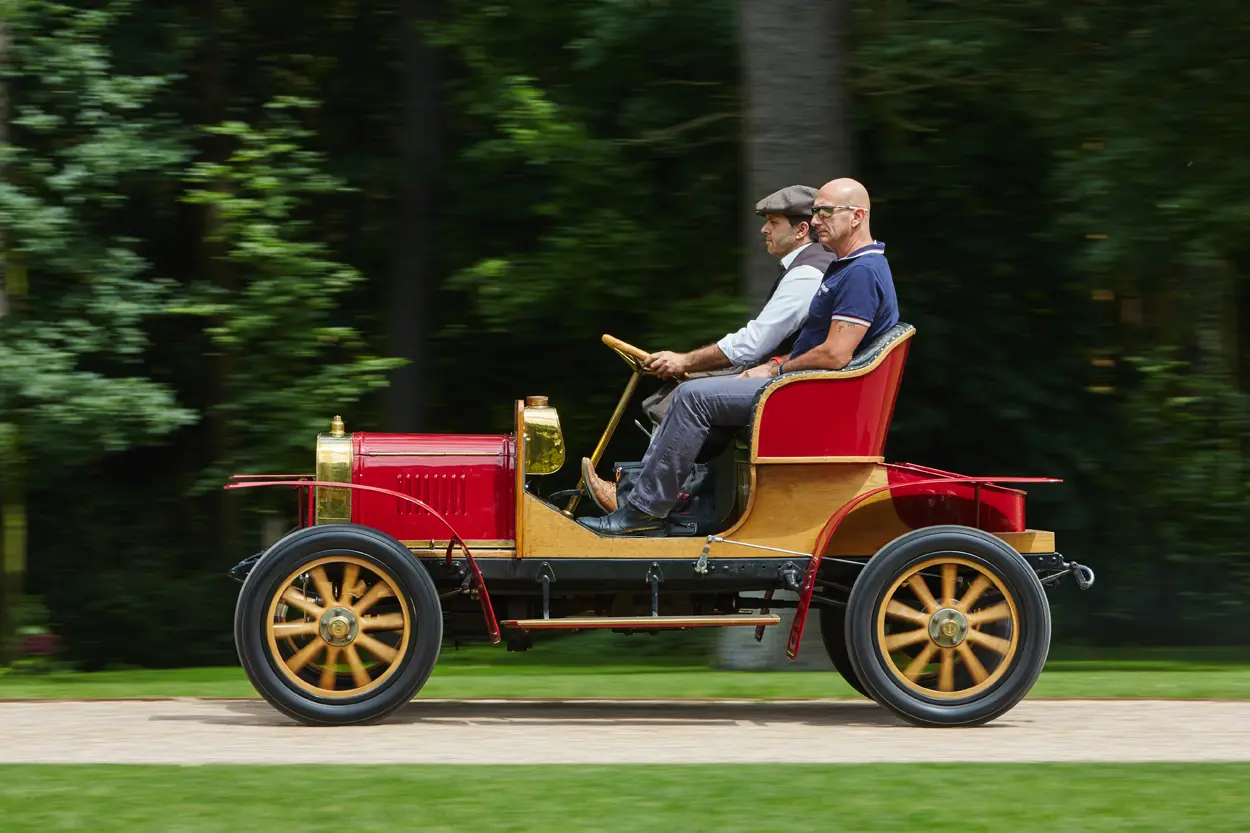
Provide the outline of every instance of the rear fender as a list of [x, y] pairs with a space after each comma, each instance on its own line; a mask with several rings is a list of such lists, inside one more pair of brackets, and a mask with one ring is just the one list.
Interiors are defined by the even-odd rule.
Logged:
[[979, 477], [956, 475], [881, 486], [861, 493], [840, 507], [829, 519], [818, 537], [805, 573], [788, 641], [786, 654], [792, 659], [796, 659], [823, 554], [838, 527], [851, 511], [872, 497], [885, 492], [898, 493], [941, 484], [958, 484], [981, 485], [995, 483], [1061, 483], [1060, 479], [1033, 477]]

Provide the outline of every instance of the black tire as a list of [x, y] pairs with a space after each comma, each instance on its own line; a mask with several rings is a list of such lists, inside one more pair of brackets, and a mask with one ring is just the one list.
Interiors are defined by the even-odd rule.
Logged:
[[[282, 713], [306, 725], [333, 726], [375, 723], [409, 702], [428, 680], [439, 655], [444, 624], [437, 591], [427, 570], [395, 539], [371, 528], [348, 524], [312, 526], [293, 533], [276, 542], [251, 570], [238, 596], [234, 622], [234, 639], [240, 662], [250, 682], [264, 699]], [[328, 698], [300, 688], [279, 671], [268, 641], [267, 620], [270, 603], [284, 581], [301, 566], [335, 554], [359, 560], [395, 585], [405, 598], [393, 601], [405, 608], [412, 627], [406, 649], [391, 663], [398, 667], [378, 686], [355, 696]]]
[[[977, 529], [960, 526], [935, 526], [908, 532], [888, 544], [869, 561], [852, 587], [847, 610], [850, 635], [848, 642], [850, 661], [860, 681], [878, 703], [912, 724], [929, 727], [968, 727], [988, 723], [1010, 710], [1031, 690], [1046, 663], [1051, 637], [1051, 615], [1044, 588], [1025, 559], [1001, 539]], [[917, 566], [946, 553], [999, 580], [1015, 601], [1016, 623], [1008, 633], [1015, 639], [1015, 651], [995, 681], [993, 672], [980, 690], [959, 698], [959, 690], [971, 690], [971, 678], [962, 661], [954, 679], [957, 687], [950, 697], [930, 696], [906, 685], [881, 645], [878, 629], [878, 616], [892, 585]]]
[[864, 687], [851, 661], [847, 644], [846, 623], [846, 608], [826, 605], [819, 608], [819, 624], [823, 643], [828, 656], [835, 668], [847, 682], [858, 692], [865, 697], [872, 699], [872, 695]]

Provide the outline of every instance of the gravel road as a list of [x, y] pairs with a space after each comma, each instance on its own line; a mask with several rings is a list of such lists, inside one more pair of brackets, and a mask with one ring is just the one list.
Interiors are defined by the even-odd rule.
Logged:
[[308, 729], [283, 717], [261, 701], [176, 699], [149, 701], [0, 701], [0, 761], [11, 763], [105, 763], [168, 764], [317, 762], [330, 747], [337, 763], [619, 763], [1015, 761], [1250, 761], [1250, 701], [1026, 700], [998, 721], [975, 729], [926, 730], [908, 726], [867, 701], [746, 702], [742, 701], [416, 701], [379, 726]]

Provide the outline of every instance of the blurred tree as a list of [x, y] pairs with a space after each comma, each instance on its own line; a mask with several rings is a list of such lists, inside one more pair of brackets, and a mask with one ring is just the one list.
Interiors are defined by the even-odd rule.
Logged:
[[220, 243], [239, 284], [230, 290], [211, 280], [188, 288], [186, 301], [170, 311], [205, 318], [213, 348], [228, 359], [230, 370], [219, 400], [210, 409], [236, 441], [202, 472], [201, 489], [219, 489], [230, 472], [276, 465], [284, 470], [307, 468], [312, 438], [329, 427], [329, 419], [368, 392], [385, 386], [385, 374], [401, 361], [370, 355], [355, 328], [337, 321], [337, 298], [363, 278], [355, 268], [333, 259], [305, 214], [309, 198], [346, 187], [325, 173], [323, 157], [303, 146], [311, 133], [292, 115], [312, 109], [312, 102], [282, 97], [269, 104], [259, 125], [231, 121], [207, 129], [229, 140], [225, 162], [202, 161], [189, 169], [186, 202], [213, 206], [214, 242]]
[[[15, 626], [15, 615], [26, 558], [24, 512], [20, 502], [20, 488], [13, 482], [5, 493], [0, 493], [0, 667], [10, 662]], [[0, 14], [0, 182], [5, 182], [8, 153], [8, 86], [7, 82], [8, 52], [8, 5]], [[4, 227], [0, 224], [0, 322], [5, 317], [8, 308], [6, 275], [8, 258], [5, 243]], [[6, 423], [0, 430], [0, 466], [7, 468], [16, 451], [14, 426]]]
[[[9, 117], [8, 96], [8, 58], [9, 44], [8, 5], [0, 14], [0, 182], [5, 179], [9, 151], [8, 124]], [[4, 228], [0, 225], [0, 320], [6, 315], [8, 307], [7, 302], [5, 273], [7, 259], [6, 254]]]
[[[0, 329], [0, 423], [21, 427], [22, 448], [49, 449], [10, 505], [30, 504], [31, 575], [80, 658], [141, 662], [231, 661], [229, 564], [258, 543], [257, 517], [281, 517], [269, 498], [185, 500], [218, 484], [226, 468], [309, 467], [313, 435], [347, 401], [349, 426], [374, 427], [399, 410], [437, 431], [507, 431], [512, 397], [545, 392], [561, 410], [572, 453], [589, 451], [624, 381], [625, 368], [597, 339], [608, 331], [648, 349], [696, 347], [737, 325], [756, 303], [742, 265], [761, 250], [750, 203], [772, 187], [748, 183], [752, 151], [768, 166], [778, 155], [745, 139], [775, 128], [753, 105], [750, 84], [809, 108], [788, 139], [809, 160], [843, 142], [848, 159], [818, 165], [852, 167], [874, 194], [874, 233], [888, 244], [904, 318], [919, 327], [887, 454], [959, 470], [1060, 475], [1065, 485], [1031, 490], [1029, 524], [1057, 528], [1064, 553], [1105, 565], [1107, 579], [1055, 620], [1065, 636], [1130, 641], [1143, 617], [1154, 616], [1150, 638], [1212, 638], [1242, 633], [1245, 516], [1234, 481], [1243, 458], [1239, 371], [1250, 354], [1236, 339], [1248, 307], [1246, 116], [1247, 9], [1228, 0], [1136, 7], [1036, 0], [811, 4], [797, 12], [833, 27], [832, 38], [801, 25], [787, 41], [773, 25], [790, 7], [730, 0], [446, 0], [437, 7], [414, 0], [201, 0], [195, 4], [21, 3], [7, 81], [14, 118], [0, 222], [10, 254], [9, 288], [31, 287]], [[390, 364], [370, 358], [398, 352], [424, 375], [389, 398], [380, 386]], [[637, 459], [643, 440], [625, 421], [607, 459]], [[739, 50], [746, 38], [775, 44], [761, 65]], [[424, 47], [404, 20], [438, 13]], [[315, 109], [266, 106], [292, 94], [321, 102]], [[436, 135], [437, 164], [421, 163], [414, 150]], [[297, 332], [341, 331], [340, 340], [298, 342]], [[1151, 349], [1167, 342], [1184, 346], [1175, 365]], [[572, 486], [575, 465], [543, 486]], [[1220, 615], [1203, 620], [1202, 599], [1217, 599]], [[303, 285], [331, 290], [314, 303]]]
[[1138, 644], [1248, 644], [1250, 636], [1246, 599], [1250, 598], [1250, 549], [1247, 545], [1247, 519], [1250, 515], [1250, 487], [1245, 450], [1250, 444], [1250, 396], [1233, 388], [1223, 376], [1201, 372], [1178, 358], [1175, 348], [1159, 348], [1126, 360], [1136, 378], [1123, 396], [1122, 413], [1123, 447], [1131, 451], [1108, 460], [1114, 493], [1103, 518], [1105, 551], [1112, 554], [1098, 579], [1115, 588], [1116, 599], [1097, 606], [1091, 617], [1100, 640]]
[[1081, 240], [1082, 269], [1118, 296], [1145, 300], [1142, 321], [1149, 336], [1195, 349], [1200, 372], [1236, 376], [1249, 352], [1238, 345], [1240, 283], [1250, 269], [1250, 249], [1244, 230], [1250, 216], [1249, 169], [1241, 150], [1250, 144], [1250, 89], [1245, 82], [1250, 65], [1250, 8], [1240, 2], [1206, 0], [1187, 4], [1149, 4], [1131, 9], [1082, 5], [1063, 18], [1069, 54], [1080, 60], [1080, 85], [1073, 73], [1063, 99], [1068, 130], [1058, 173], [1067, 187], [1057, 207], [1070, 239]]
[[[100, 30], [119, 74], [166, 78], [148, 108], [169, 115], [171, 132], [187, 150], [182, 164], [127, 196], [127, 210], [100, 228], [122, 228], [137, 239], [153, 274], [173, 277], [146, 324], [151, 346], [143, 357], [143, 374], [168, 386], [189, 409], [206, 417], [171, 436], [160, 449], [135, 449], [82, 469], [46, 465], [31, 496], [32, 581], [40, 588], [74, 658], [95, 665], [112, 662], [152, 664], [233, 662], [229, 623], [235, 588], [223, 575], [229, 566], [291, 525], [295, 494], [285, 490], [243, 496], [219, 491], [224, 470], [309, 470], [315, 433], [343, 401], [358, 402], [359, 388], [338, 400], [340, 392], [362, 378], [353, 362], [385, 350], [385, 272], [391, 258], [390, 222], [397, 105], [382, 79], [395, 75], [394, 4], [323, 0], [242, 6], [227, 0], [183, 6], [142, 6], [120, 26]], [[267, 167], [281, 178], [277, 194], [243, 194], [262, 204], [228, 234], [215, 214], [235, 207], [236, 185], [223, 169], [218, 180], [183, 181], [192, 159], [251, 174]], [[223, 124], [278, 137], [272, 158], [249, 162], [231, 159], [240, 137], [198, 127]], [[304, 283], [333, 286], [327, 301], [275, 311], [277, 298]], [[324, 107], [269, 108], [265, 105], [289, 91], [331, 98]], [[315, 422], [269, 409], [309, 405], [319, 413]], [[262, 334], [266, 316], [285, 315], [273, 345]], [[274, 206], [290, 208], [267, 239], [262, 228]], [[261, 408], [265, 430], [246, 430], [249, 408]], [[362, 428], [371, 425], [363, 403], [345, 416]], [[357, 188], [324, 187], [317, 177], [329, 172]], [[190, 188], [217, 193], [219, 200], [182, 199]], [[268, 270], [290, 268], [291, 285], [283, 286]], [[315, 387], [337, 368], [344, 373], [318, 392]], [[379, 361], [373, 387], [394, 364]], [[82, 489], [84, 470], [98, 487]], [[370, 282], [349, 263], [368, 266]], [[196, 616], [186, 615], [187, 600], [194, 600]], [[331, 150], [330, 158], [302, 152]]]
[[238, 510], [238, 526], [228, 537], [212, 526], [223, 518], [215, 496], [231, 472], [309, 472], [315, 436], [369, 391], [380, 389], [397, 361], [373, 356], [339, 306], [344, 295], [364, 279], [356, 269], [334, 258], [315, 224], [314, 201], [344, 190], [337, 179], [326, 174], [324, 158], [308, 149], [309, 131], [300, 124], [316, 113], [308, 100], [278, 98], [251, 121], [229, 121], [205, 128], [224, 141], [222, 162], [202, 160], [188, 167], [182, 199], [189, 205], [212, 207], [214, 238], [233, 278], [227, 290], [206, 270], [163, 307], [180, 322], [183, 342], [204, 343], [200, 372], [222, 365], [231, 370], [204, 409], [232, 440], [226, 452], [185, 468], [135, 454], [122, 466], [93, 472], [111, 488], [68, 505], [48, 499], [59, 524], [93, 534], [68, 542], [41, 523], [53, 557], [41, 569], [48, 604], [75, 657], [91, 668], [117, 662], [150, 665], [233, 662], [230, 620], [237, 587], [223, 575], [228, 567], [286, 529], [293, 519], [297, 495], [286, 488], [226, 496]]
[[[738, 165], [736, 56], [733, 20], [727, 0], [698, 0], [677, 4], [540, 0], [536, 2], [452, 3], [434, 41], [446, 50], [449, 151], [443, 168], [439, 262], [447, 278], [436, 301], [438, 336], [431, 355], [443, 383], [437, 390], [440, 422], [460, 430], [507, 430], [510, 398], [541, 392], [561, 409], [572, 454], [589, 454], [628, 375], [621, 361], [598, 341], [606, 331], [646, 349], [692, 348], [737, 326], [746, 307], [740, 299], [735, 241], [740, 227]], [[638, 458], [645, 440], [626, 419], [608, 451], [606, 460]], [[578, 479], [574, 465], [542, 485], [568, 488]]]
[[[165, 132], [166, 124], [148, 105], [166, 78], [118, 73], [100, 36], [128, 12], [131, 2], [111, 2], [100, 8], [79, 9], [60, 3], [29, 0], [9, 9], [9, 64], [1, 70], [6, 83], [21, 90], [11, 103], [11, 145], [4, 149], [5, 178], [0, 181], [0, 227], [5, 230], [6, 281], [10, 304], [0, 332], [0, 420], [5, 457], [0, 473], [4, 502], [6, 569], [10, 581], [19, 581], [23, 567], [27, 476], [38, 479], [53, 471], [72, 471], [98, 457], [168, 433], [194, 419], [194, 414], [179, 405], [168, 388], [145, 377], [140, 361], [148, 344], [143, 321], [169, 292], [165, 284], [149, 279], [136, 239], [114, 232], [108, 223], [126, 211], [127, 193], [177, 169], [184, 157], [184, 149]], [[27, 456], [37, 448], [40, 469], [27, 471]]]

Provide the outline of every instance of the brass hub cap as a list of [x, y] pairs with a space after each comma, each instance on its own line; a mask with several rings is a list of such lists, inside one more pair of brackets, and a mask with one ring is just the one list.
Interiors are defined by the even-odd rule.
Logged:
[[359, 631], [359, 620], [350, 609], [339, 607], [329, 608], [321, 618], [320, 627], [320, 634], [322, 639], [332, 646], [342, 647], [352, 643], [355, 639]]
[[968, 631], [967, 618], [957, 610], [950, 608], [945, 608], [938, 611], [930, 618], [928, 628], [930, 638], [942, 648], [952, 648], [962, 643]]
[[288, 681], [306, 693], [324, 698], [343, 698], [357, 696], [381, 685], [398, 671], [407, 652], [414, 624], [409, 613], [410, 603], [397, 582], [377, 564], [352, 556], [329, 556], [301, 566], [280, 583], [270, 602], [266, 628], [270, 653], [275, 667]]
[[900, 684], [914, 693], [937, 699], [961, 699], [981, 693], [1001, 679], [1015, 659], [1021, 622], [1014, 597], [994, 571], [977, 561], [951, 554], [935, 556], [906, 569], [884, 592], [877, 614], [876, 643], [884, 669]]

